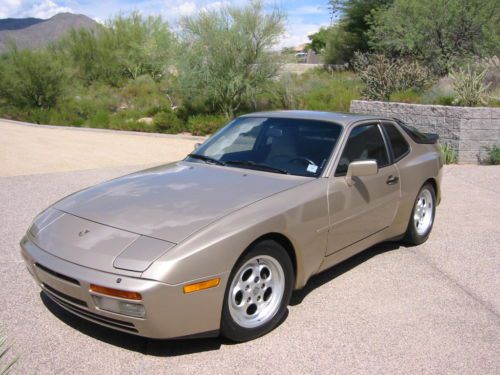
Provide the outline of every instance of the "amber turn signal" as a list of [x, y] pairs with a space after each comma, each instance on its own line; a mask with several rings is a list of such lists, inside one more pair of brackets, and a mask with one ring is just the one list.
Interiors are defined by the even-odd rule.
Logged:
[[215, 278], [213, 279], [204, 281], [192, 284], [186, 285], [183, 288], [184, 293], [190, 293], [210, 288], [216, 287], [218, 286], [220, 282], [220, 278]]
[[105, 287], [97, 285], [91, 284], [89, 289], [93, 292], [98, 293], [105, 295], [116, 297], [133, 300], [142, 300], [142, 297], [140, 293], [121, 290], [110, 288]]

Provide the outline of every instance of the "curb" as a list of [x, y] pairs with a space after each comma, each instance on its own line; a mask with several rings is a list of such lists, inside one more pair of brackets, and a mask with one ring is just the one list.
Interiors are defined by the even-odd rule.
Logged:
[[163, 138], [178, 139], [182, 139], [196, 141], [204, 141], [209, 137], [200, 136], [171, 134], [153, 133], [119, 130], [105, 129], [97, 128], [75, 127], [70, 126], [48, 125], [37, 124], [18, 121], [0, 118], [0, 122], [4, 122], [16, 125], [39, 128], [44, 129], [56, 129], [72, 131], [94, 132], [101, 133], [105, 133], [123, 135], [128, 135], [141, 136]]

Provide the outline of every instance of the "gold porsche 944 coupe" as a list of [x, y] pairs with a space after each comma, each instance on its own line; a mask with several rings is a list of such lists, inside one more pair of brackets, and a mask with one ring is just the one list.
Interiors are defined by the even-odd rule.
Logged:
[[396, 119], [360, 115], [302, 111], [285, 111], [250, 114], [237, 118], [200, 145], [184, 160], [127, 175], [78, 192], [59, 201], [37, 216], [21, 242], [21, 250], [28, 269], [45, 294], [69, 312], [106, 327], [151, 338], [171, 338], [222, 335], [237, 342], [253, 339], [273, 329], [285, 315], [293, 290], [303, 288], [310, 277], [380, 242], [399, 239], [414, 246], [423, 243], [431, 232], [438, 203], [443, 163], [435, 134], [421, 133]]

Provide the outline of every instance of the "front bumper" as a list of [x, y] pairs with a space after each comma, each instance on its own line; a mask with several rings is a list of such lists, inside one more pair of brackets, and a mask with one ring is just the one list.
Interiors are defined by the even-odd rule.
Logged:
[[[219, 329], [224, 292], [228, 277], [228, 273], [212, 276], [221, 278], [220, 286], [194, 293], [183, 294], [183, 285], [169, 285], [161, 282], [99, 271], [68, 262], [45, 252], [26, 237], [21, 242], [21, 253], [29, 271], [46, 295], [59, 305], [74, 314], [103, 326], [141, 336], [159, 339], [216, 335]], [[90, 283], [112, 288], [137, 292], [142, 295], [142, 303], [146, 310], [145, 319], [138, 318], [101, 310], [95, 304], [90, 291]]]

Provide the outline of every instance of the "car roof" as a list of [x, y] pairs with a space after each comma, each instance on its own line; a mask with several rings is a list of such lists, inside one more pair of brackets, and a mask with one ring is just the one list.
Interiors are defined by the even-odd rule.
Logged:
[[366, 120], [370, 120], [391, 119], [378, 116], [336, 112], [301, 110], [284, 110], [282, 111], [272, 111], [249, 113], [240, 117], [261, 117], [284, 118], [298, 119], [317, 120], [333, 122], [345, 126], [357, 121]]

